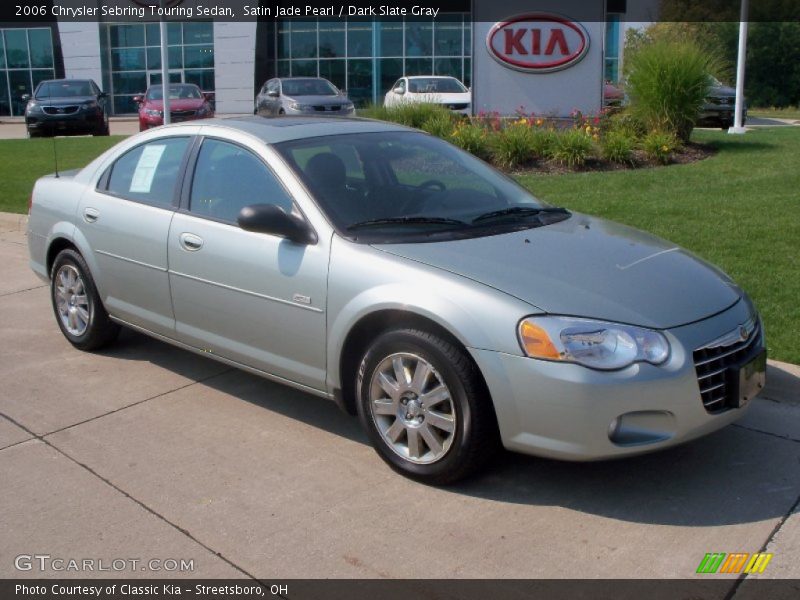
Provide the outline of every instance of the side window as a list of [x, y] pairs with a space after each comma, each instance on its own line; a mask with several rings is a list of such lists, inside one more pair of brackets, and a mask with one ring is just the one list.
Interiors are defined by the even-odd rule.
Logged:
[[172, 204], [183, 158], [190, 142], [190, 137], [176, 137], [156, 140], [136, 147], [123, 155], [112, 166], [107, 188], [108, 192], [121, 197], [161, 207], [170, 207]]
[[276, 204], [288, 213], [292, 211], [292, 199], [276, 177], [258, 157], [237, 145], [213, 139], [206, 139], [200, 149], [194, 173], [190, 202], [190, 212], [197, 215], [235, 222], [241, 209], [252, 204]]
[[272, 80], [268, 82], [267, 83], [267, 92], [278, 92], [279, 90], [279, 84], [278, 80]]
[[403, 79], [399, 79], [395, 84], [393, 88], [394, 89], [398, 89], [398, 91], [402, 91], [404, 92], [406, 87], [405, 80]]

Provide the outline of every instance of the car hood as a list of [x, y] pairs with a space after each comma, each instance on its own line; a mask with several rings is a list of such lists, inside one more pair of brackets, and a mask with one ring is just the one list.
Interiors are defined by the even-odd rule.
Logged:
[[91, 101], [97, 101], [96, 96], [88, 96], [53, 97], [41, 96], [43, 97], [35, 97], [35, 102], [46, 105], [58, 106], [79, 105]]
[[290, 102], [296, 102], [300, 104], [307, 104], [318, 105], [322, 104], [329, 105], [344, 105], [352, 103], [348, 98], [338, 95], [312, 95], [310, 96], [283, 96], [284, 99]]
[[660, 329], [667, 329], [702, 319], [724, 310], [739, 300], [742, 293], [724, 273], [690, 253], [668, 242], [631, 228], [585, 215], [574, 214], [571, 218], [558, 223], [531, 229], [492, 236], [441, 242], [375, 245], [380, 250], [451, 272], [490, 286], [524, 301], [548, 313], [594, 318]]
[[725, 86], [714, 86], [709, 90], [708, 97], [712, 98], [719, 97], [735, 97], [736, 93], [735, 89]]
[[[170, 107], [170, 111], [183, 110], [196, 110], [201, 108], [205, 103], [205, 99], [173, 99], [169, 101]], [[145, 103], [144, 108], [156, 110], [163, 110], [163, 100], [149, 100]]]

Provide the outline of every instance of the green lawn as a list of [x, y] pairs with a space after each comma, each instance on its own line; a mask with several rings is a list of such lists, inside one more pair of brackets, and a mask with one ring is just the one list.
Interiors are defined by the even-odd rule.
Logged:
[[[800, 344], [794, 336], [800, 334], [800, 127], [753, 130], [744, 136], [730, 136], [724, 132], [698, 131], [695, 139], [715, 145], [720, 153], [699, 163], [650, 169], [563, 175], [523, 175], [519, 179], [536, 194], [555, 204], [629, 224], [678, 243], [724, 269], [753, 297], [765, 320], [770, 357], [800, 365]], [[30, 191], [36, 178], [53, 171], [52, 140], [0, 140], [0, 211], [25, 212]], [[69, 138], [57, 140], [60, 166], [64, 169], [82, 166], [121, 138]]]
[[[0, 211], [23, 213], [27, 211], [27, 202], [36, 179], [44, 175], [55, 171], [54, 162], [53, 139], [0, 140]], [[123, 139], [122, 135], [108, 137], [74, 137], [58, 138], [55, 140], [59, 170], [66, 170], [84, 166], [104, 151]]]
[[774, 108], [756, 108], [748, 110], [748, 116], [769, 118], [795, 119], [800, 120], [800, 107], [789, 107], [787, 108], [782, 108], [778, 109]]
[[578, 174], [558, 176], [532, 175], [519, 177], [538, 196], [554, 204], [621, 222], [653, 233], [683, 246], [722, 268], [751, 295], [764, 318], [770, 357], [800, 365], [800, 343], [795, 336], [800, 334], [800, 129], [788, 127], [753, 131], [743, 136], [731, 136], [723, 132], [697, 131], [696, 140], [713, 144], [720, 150], [716, 156], [698, 163], [645, 170]]

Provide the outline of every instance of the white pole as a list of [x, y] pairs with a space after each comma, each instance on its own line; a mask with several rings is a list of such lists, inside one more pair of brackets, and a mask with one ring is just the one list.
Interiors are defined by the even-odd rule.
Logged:
[[741, 0], [741, 10], [738, 55], [735, 107], [735, 118], [734, 125], [727, 131], [731, 134], [743, 134], [747, 131], [743, 125], [744, 99], [744, 85], [747, 41], [748, 27], [748, 0]]
[[[170, 124], [171, 120], [169, 94], [169, 72], [168, 39], [168, 32], [167, 23], [164, 16], [162, 15], [160, 23], [161, 64], [162, 82], [163, 114], [163, 124], [166, 125]], [[160, 0], [160, 5], [163, 11], [164, 5], [164, 0]]]

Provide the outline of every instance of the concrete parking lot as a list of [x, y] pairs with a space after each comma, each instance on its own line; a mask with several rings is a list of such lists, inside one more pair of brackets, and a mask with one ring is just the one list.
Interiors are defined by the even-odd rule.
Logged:
[[[64, 340], [55, 324], [46, 287], [28, 270], [23, 218], [3, 214], [0, 218], [0, 501], [0, 577], [56, 576], [14, 569], [16, 555], [42, 553], [64, 558], [193, 559], [195, 577], [315, 578], [566, 578], [691, 578], [706, 552], [771, 552], [775, 555], [762, 577], [800, 578], [800, 368], [771, 363], [768, 389], [742, 421], [704, 439], [661, 453], [613, 462], [574, 464], [503, 454], [485, 475], [443, 490], [415, 484], [391, 472], [369, 446], [356, 421], [326, 401], [260, 379], [131, 332], [124, 332], [115, 346], [95, 355], [77, 352]], [[132, 571], [120, 576], [151, 576], [155, 573]]]

